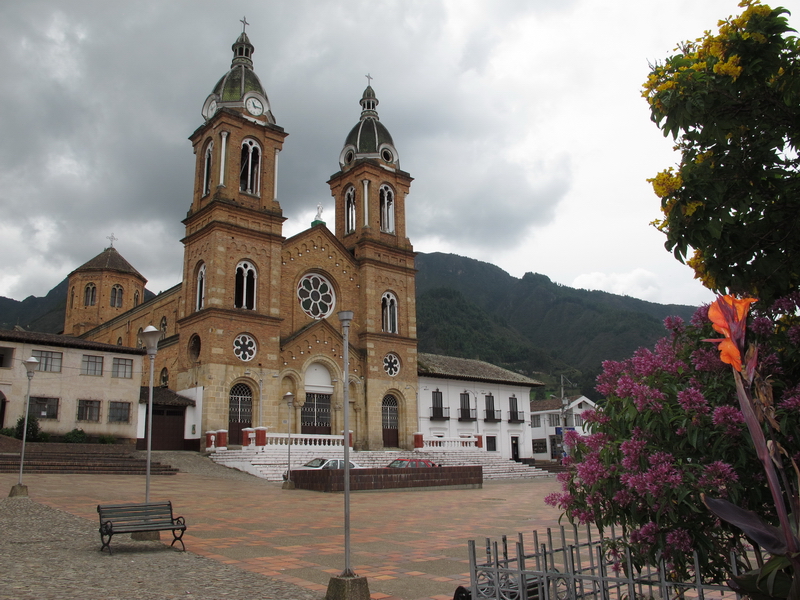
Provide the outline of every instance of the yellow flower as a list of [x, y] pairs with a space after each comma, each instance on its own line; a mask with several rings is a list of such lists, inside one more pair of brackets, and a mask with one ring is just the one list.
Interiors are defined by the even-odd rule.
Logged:
[[666, 198], [670, 196], [681, 187], [683, 183], [680, 174], [674, 174], [671, 167], [656, 175], [656, 178], [647, 179], [648, 182], [652, 184], [655, 194], [661, 198]]
[[713, 71], [718, 74], [727, 75], [731, 76], [735, 81], [742, 72], [742, 68], [739, 64], [740, 59], [738, 55], [734, 55], [724, 62], [719, 62], [714, 65]]

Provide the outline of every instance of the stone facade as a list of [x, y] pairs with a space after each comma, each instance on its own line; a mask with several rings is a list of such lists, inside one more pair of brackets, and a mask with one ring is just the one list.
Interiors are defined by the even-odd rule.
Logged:
[[[377, 133], [346, 142], [338, 172], [328, 181], [335, 201], [336, 233], [330, 231], [319, 215], [310, 228], [286, 240], [282, 233], [284, 218], [278, 198], [278, 157], [287, 134], [275, 123], [266, 95], [252, 69], [253, 48], [244, 32], [234, 45], [234, 62], [203, 105], [204, 122], [190, 137], [197, 158], [192, 203], [185, 220], [183, 282], [147, 302], [118, 313], [100, 312], [93, 320], [82, 317], [74, 306], [68, 304], [65, 331], [83, 334], [83, 338], [136, 347], [140, 330], [150, 324], [165, 331], [156, 358], [156, 378], [178, 392], [202, 387], [201, 432], [228, 429], [234, 445], [240, 428], [263, 426], [285, 432], [291, 422], [294, 433], [342, 433], [344, 385], [348, 386], [350, 425], [357, 449], [413, 448], [413, 435], [418, 426], [416, 398], [417, 360], [414, 251], [405, 233], [405, 201], [413, 178], [402, 170], [388, 131], [378, 122], [374, 92], [370, 86], [363, 94], [361, 126]], [[104, 288], [122, 281], [123, 274], [112, 270], [93, 271], [81, 267], [70, 275], [70, 289], [85, 286], [89, 278], [102, 278]], [[348, 348], [344, 348], [338, 311], [353, 311]], [[349, 352], [349, 373], [342, 373], [344, 352]], [[294, 397], [290, 419], [285, 398], [289, 392]]]

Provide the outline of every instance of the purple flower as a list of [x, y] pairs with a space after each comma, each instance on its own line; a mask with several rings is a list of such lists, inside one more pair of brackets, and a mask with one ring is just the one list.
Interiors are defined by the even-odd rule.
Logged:
[[586, 455], [583, 460], [575, 465], [576, 469], [576, 475], [585, 486], [591, 486], [606, 477], [607, 473], [605, 467], [596, 451]]
[[707, 402], [703, 394], [695, 388], [688, 388], [678, 392], [677, 397], [678, 403], [685, 411], [700, 414], [707, 414], [710, 410]]
[[643, 526], [638, 530], [632, 530], [630, 537], [630, 541], [635, 544], [644, 542], [655, 543], [658, 530], [658, 526], [652, 521]]
[[691, 355], [691, 360], [694, 367], [697, 371], [704, 372], [719, 372], [727, 370], [727, 366], [720, 360], [718, 350], [712, 346], [703, 346], [693, 351]]
[[685, 330], [684, 321], [681, 317], [677, 316], [669, 316], [664, 319], [664, 325], [666, 329], [675, 333], [681, 333]]
[[755, 333], [759, 335], [765, 336], [769, 336], [773, 334], [774, 326], [772, 320], [766, 317], [755, 317], [750, 326], [751, 330]]
[[684, 552], [690, 552], [692, 549], [692, 543], [688, 532], [685, 529], [677, 528], [667, 533], [666, 538], [666, 542], [667, 548]]
[[744, 418], [740, 410], [732, 406], [724, 405], [715, 408], [712, 415], [712, 423], [716, 426], [722, 428], [727, 435], [741, 434], [741, 424], [744, 423]]
[[785, 390], [781, 399], [777, 406], [780, 408], [786, 410], [800, 410], [800, 385], [791, 388]]
[[734, 482], [738, 481], [738, 476], [730, 464], [720, 461], [715, 461], [705, 466], [703, 473], [698, 482], [700, 486], [717, 492], [726, 492], [728, 484]]
[[705, 305], [698, 308], [693, 315], [690, 321], [691, 325], [699, 329], [701, 329], [709, 323], [708, 316], [709, 305]]
[[639, 463], [640, 459], [646, 446], [645, 440], [635, 439], [627, 440], [620, 445], [620, 449], [623, 454], [622, 467], [629, 471], [639, 471]]
[[790, 342], [795, 346], [800, 345], [800, 325], [794, 325], [790, 327], [787, 333], [787, 336]]

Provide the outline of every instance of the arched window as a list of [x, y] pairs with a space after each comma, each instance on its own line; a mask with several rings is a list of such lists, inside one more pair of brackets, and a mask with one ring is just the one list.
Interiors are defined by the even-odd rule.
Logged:
[[235, 308], [243, 308], [251, 310], [255, 310], [256, 290], [256, 284], [257, 276], [255, 268], [251, 262], [243, 261], [237, 265], [235, 280]]
[[134, 296], [134, 307], [139, 305], [139, 292], [137, 291], [135, 291]]
[[213, 145], [213, 141], [209, 142], [204, 155], [204, 167], [203, 190], [202, 195], [204, 196], [209, 194], [211, 190], [211, 177], [212, 167]]
[[196, 298], [196, 310], [201, 310], [204, 306], [205, 284], [206, 267], [203, 263], [198, 270], [197, 275]]
[[399, 430], [398, 407], [398, 400], [392, 395], [387, 395], [383, 398], [382, 405], [382, 419], [383, 441], [384, 447], [399, 447]]
[[392, 189], [389, 185], [384, 184], [380, 188], [379, 192], [380, 200], [380, 228], [382, 232], [393, 233], [395, 228], [394, 201], [394, 193]]
[[138, 330], [137, 335], [137, 348], [142, 348], [143, 346], [143, 341], [141, 335], [144, 329], [140, 327]]
[[160, 323], [160, 331], [162, 332], [161, 337], [160, 339], [164, 339], [165, 336], [166, 338], [167, 328], [167, 320], [166, 316], [162, 316]]
[[354, 233], [356, 226], [356, 209], [355, 188], [351, 186], [345, 192], [345, 234]]
[[71, 290], [70, 299], [70, 307], [71, 309], [74, 308], [75, 292], [75, 290], [74, 285]]
[[85, 286], [84, 303], [85, 306], [94, 306], [96, 303], [96, 294], [97, 292], [95, 284], [90, 283]]
[[398, 333], [398, 316], [397, 299], [390, 291], [383, 294], [381, 301], [382, 327], [382, 331], [388, 333]]
[[253, 393], [251, 388], [247, 384], [241, 383], [237, 383], [231, 388], [229, 396], [229, 425], [228, 423], [229, 436], [228, 443], [237, 445], [248, 442], [242, 438], [242, 429], [252, 426], [252, 409]]
[[122, 346], [122, 338], [120, 337], [118, 337], [117, 344], [118, 346]]
[[123, 288], [118, 284], [113, 286], [111, 290], [110, 301], [110, 306], [113, 307], [122, 308]]
[[254, 139], [245, 139], [242, 144], [241, 155], [240, 178], [240, 191], [256, 195], [259, 195], [260, 183], [260, 161], [261, 153], [260, 148]]
[[161, 371], [159, 380], [162, 387], [168, 387], [169, 379], [168, 369], [165, 366]]

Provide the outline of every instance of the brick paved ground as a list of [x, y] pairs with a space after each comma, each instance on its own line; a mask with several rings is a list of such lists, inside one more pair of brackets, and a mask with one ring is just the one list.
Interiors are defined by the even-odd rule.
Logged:
[[[299, 490], [283, 490], [277, 485], [188, 456], [191, 465], [175, 465], [194, 472], [151, 478], [151, 500], [172, 500], [176, 513], [185, 516], [189, 528], [184, 538], [188, 551], [185, 555], [153, 542], [133, 542], [126, 535], [112, 541], [116, 554], [99, 553], [96, 504], [144, 501], [144, 476], [25, 475], [32, 502], [11, 499], [0, 502], [1, 563], [16, 565], [10, 573], [12, 595], [0, 590], [0, 598], [178, 598], [259, 598], [292, 599], [323, 598], [329, 579], [343, 570], [343, 496]], [[483, 489], [360, 493], [351, 495], [351, 564], [358, 575], [367, 577], [373, 600], [450, 600], [457, 585], [468, 584], [467, 541], [545, 529], [556, 524], [559, 512], [543, 504], [543, 497], [560, 487], [553, 477], [485, 483]], [[127, 586], [111, 597], [103, 576], [114, 577], [124, 571]], [[0, 491], [4, 496], [17, 480], [17, 475], [0, 475]], [[64, 521], [63, 531], [46, 532], [48, 520]], [[9, 534], [8, 521], [22, 523]], [[47, 506], [69, 514], [48, 512]], [[168, 532], [161, 539], [172, 539]]]

